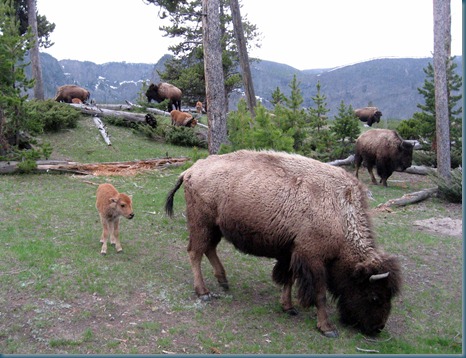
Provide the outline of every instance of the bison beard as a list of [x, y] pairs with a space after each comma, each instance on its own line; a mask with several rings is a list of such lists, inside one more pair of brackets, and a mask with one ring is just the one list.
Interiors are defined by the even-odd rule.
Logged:
[[172, 217], [174, 195], [184, 182], [187, 218], [190, 235], [188, 251], [194, 277], [195, 292], [202, 299], [208, 300], [210, 296], [201, 272], [201, 260], [205, 254], [214, 269], [214, 275], [225, 290], [229, 287], [225, 270], [215, 249], [223, 236], [241, 251], [249, 254], [277, 259], [272, 274], [273, 280], [282, 286], [281, 305], [283, 310], [292, 315], [297, 313], [292, 303], [292, 286], [296, 281], [298, 302], [305, 307], [315, 305], [317, 310], [317, 327], [326, 337], [336, 337], [339, 333], [330, 321], [326, 309], [326, 290], [330, 292], [336, 301], [342, 322], [355, 327], [368, 334], [376, 334], [384, 327], [390, 312], [392, 298], [400, 291], [401, 275], [397, 258], [388, 255], [376, 246], [370, 226], [365, 188], [355, 177], [343, 170], [302, 156], [271, 152], [240, 151], [222, 156], [212, 155], [206, 159], [198, 161], [181, 175], [167, 197], [165, 208], [168, 215]]

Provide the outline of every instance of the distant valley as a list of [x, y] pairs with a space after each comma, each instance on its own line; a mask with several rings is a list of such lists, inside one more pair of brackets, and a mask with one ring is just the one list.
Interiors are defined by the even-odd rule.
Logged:
[[[416, 104], [425, 102], [417, 89], [423, 86], [425, 79], [424, 69], [433, 58], [416, 59], [412, 58], [391, 59], [378, 59], [332, 69], [320, 69], [300, 71], [288, 65], [262, 60], [251, 64], [255, 93], [266, 107], [271, 107], [270, 100], [273, 92], [278, 86], [285, 95], [290, 95], [289, 85], [294, 75], [297, 76], [304, 100], [303, 107], [307, 108], [313, 105], [311, 97], [316, 95], [316, 85], [318, 80], [321, 85], [321, 93], [325, 95], [330, 118], [336, 115], [341, 101], [356, 108], [371, 105], [379, 107], [383, 114], [382, 119], [409, 119], [418, 109]], [[159, 82], [158, 71], [163, 71], [164, 64], [171, 56], [165, 55], [155, 64], [116, 62], [97, 64], [88, 61], [58, 60], [45, 53], [41, 53], [41, 61], [46, 98], [54, 98], [57, 86], [74, 83], [91, 90], [91, 98], [98, 103], [123, 103], [127, 100], [136, 102], [139, 98], [143, 82]], [[230, 110], [234, 110], [242, 93], [236, 92], [230, 96]], [[461, 56], [455, 59], [458, 65], [457, 70], [462, 77]]]

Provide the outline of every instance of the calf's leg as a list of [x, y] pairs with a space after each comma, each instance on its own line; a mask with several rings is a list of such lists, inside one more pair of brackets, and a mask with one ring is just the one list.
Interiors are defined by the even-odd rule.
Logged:
[[123, 251], [119, 238], [119, 218], [117, 218], [113, 223], [113, 230], [111, 233], [111, 244], [115, 246], [117, 253], [119, 253]]
[[103, 229], [100, 241], [102, 244], [101, 250], [101, 254], [104, 255], [107, 253], [107, 239], [109, 235], [110, 230], [109, 227], [108, 222], [101, 214], [100, 216]]

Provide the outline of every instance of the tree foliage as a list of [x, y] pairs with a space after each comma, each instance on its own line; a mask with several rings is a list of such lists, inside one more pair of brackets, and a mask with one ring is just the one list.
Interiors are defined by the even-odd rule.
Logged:
[[[425, 150], [436, 152], [436, 123], [435, 100], [434, 67], [430, 62], [424, 70], [426, 77], [422, 88], [418, 88], [419, 93], [424, 97], [424, 103], [416, 106], [421, 110], [413, 114], [412, 119], [402, 121], [397, 129], [402, 137], [408, 139], [419, 139]], [[462, 108], [461, 104], [462, 95], [461, 91], [462, 85], [462, 77], [455, 71], [457, 64], [453, 61], [454, 57], [448, 61], [447, 72], [448, 100], [448, 105], [450, 128], [450, 136], [452, 143], [452, 166], [454, 167], [461, 162], [460, 158], [455, 158], [461, 155], [462, 139]]]
[[3, 0], [0, 4], [0, 94], [0, 154], [4, 154], [8, 151], [9, 147], [7, 139], [10, 135], [16, 137], [16, 141], [21, 130], [25, 129], [25, 120], [22, 111], [27, 95], [22, 95], [33, 85], [33, 81], [26, 79], [25, 70], [26, 65], [23, 61], [25, 55], [29, 48], [30, 44], [31, 34], [20, 35], [19, 30], [19, 25], [14, 12], [14, 2], [10, 0]]
[[[192, 105], [199, 100], [205, 101], [205, 91], [204, 60], [202, 36], [202, 0], [189, 1], [179, 0], [146, 0], [147, 2], [160, 6], [159, 16], [169, 23], [160, 27], [167, 37], [179, 39], [179, 42], [168, 48], [175, 56], [165, 64], [165, 71], [159, 74], [162, 80], [172, 83], [183, 90], [183, 96], [188, 103]], [[223, 72], [225, 81], [225, 91], [227, 95], [235, 89], [240, 87], [242, 82], [238, 69], [239, 64], [238, 51], [231, 20], [229, 0], [220, 0], [220, 24], [222, 36], [221, 43], [223, 52], [222, 57]], [[254, 40], [258, 35], [256, 26], [243, 19], [243, 28], [249, 47], [254, 46]]]
[[[37, 14], [37, 23], [39, 43], [39, 47], [48, 48], [52, 46], [53, 44], [50, 39], [50, 34], [54, 31], [55, 27], [55, 23], [50, 23], [44, 15]], [[14, 0], [13, 3], [17, 21], [18, 21], [18, 28], [20, 35], [25, 35], [28, 31], [28, 25], [29, 27], [28, 18], [29, 16], [28, 11], [27, 0]], [[0, 0], [5, 3], [10, 0]]]

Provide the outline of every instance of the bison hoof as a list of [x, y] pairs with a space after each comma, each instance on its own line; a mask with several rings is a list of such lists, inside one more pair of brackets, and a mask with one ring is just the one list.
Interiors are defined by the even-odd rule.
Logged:
[[225, 290], [229, 290], [229, 283], [227, 282], [219, 282], [219, 285]]
[[296, 316], [300, 313], [293, 307], [288, 309], [283, 309], [283, 311], [287, 314], [291, 316]]
[[206, 302], [211, 301], [211, 296], [209, 292], [208, 294], [200, 295], [199, 298], [201, 301]]
[[323, 335], [328, 338], [338, 338], [339, 334], [338, 335], [338, 331], [334, 330], [335, 331], [329, 331], [323, 332]]
[[102, 251], [101, 254], [103, 256], [107, 255], [106, 254], [106, 252]]

